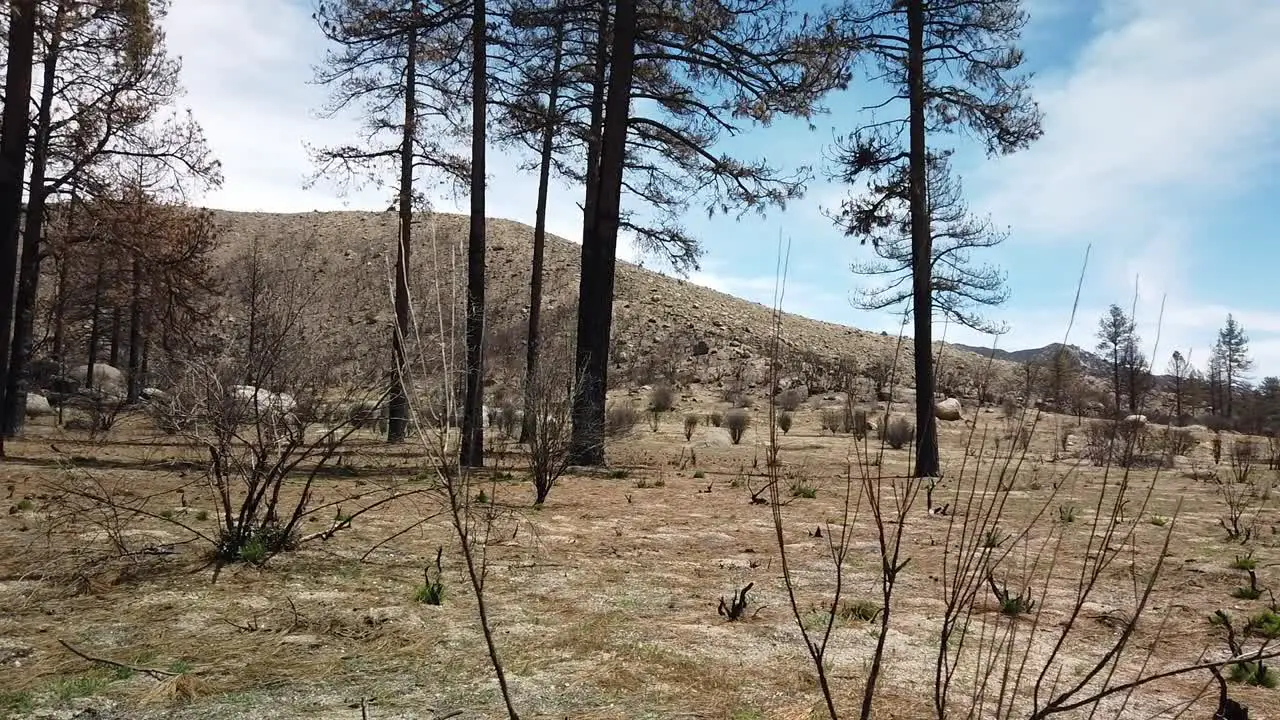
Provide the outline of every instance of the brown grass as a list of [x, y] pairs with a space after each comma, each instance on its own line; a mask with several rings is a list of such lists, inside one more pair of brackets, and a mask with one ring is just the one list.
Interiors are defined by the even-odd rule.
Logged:
[[[205, 549], [160, 515], [186, 507], [172, 518], [206, 531], [214, 529], [213, 505], [194, 465], [198, 450], [158, 439], [132, 419], [99, 444], [46, 426], [11, 444], [5, 479], [32, 507], [0, 517], [0, 638], [31, 651], [0, 674], [0, 700], [16, 706], [21, 697], [40, 707], [67, 706], [68, 687], [88, 688], [132, 717], [358, 717], [365, 698], [372, 718], [466, 709], [466, 717], [496, 717], [500, 708], [462, 565], [443, 519], [422, 524], [360, 559], [374, 545], [438, 510], [420, 496], [372, 511], [333, 539], [272, 560], [264, 569], [232, 565], [211, 585]], [[669, 422], [611, 445], [611, 463], [628, 477], [566, 476], [538, 511], [516, 457], [494, 452], [495, 471], [515, 474], [496, 483], [493, 500], [516, 511], [494, 531], [486, 590], [517, 706], [525, 717], [619, 718], [820, 718], [822, 705], [781, 581], [769, 507], [748, 502], [764, 464], [765, 410], [757, 409], [741, 446], [706, 443], [711, 427], [699, 426], [692, 437], [698, 465], [689, 465], [681, 423]], [[1155, 647], [1155, 662], [1192, 661], [1205, 646], [1222, 649], [1205, 616], [1219, 606], [1242, 618], [1266, 605], [1229, 596], [1242, 579], [1228, 565], [1242, 547], [1227, 543], [1217, 521], [1222, 513], [1217, 487], [1184, 468], [1162, 471], [1150, 514], [1170, 515], [1178, 498], [1184, 503], [1147, 624], [1140, 625], [1138, 646], [1154, 642], [1162, 620], [1165, 636]], [[927, 634], [942, 606], [938, 574], [947, 519], [928, 515], [921, 502], [904, 534], [910, 565], [900, 578], [876, 718], [928, 718], [934, 640]], [[802, 407], [790, 434], [780, 439], [781, 474], [819, 487], [816, 498], [796, 498], [782, 507], [794, 577], [806, 597], [830, 591], [828, 541], [812, 532], [839, 517], [850, 438], [821, 433], [818, 410]], [[1055, 503], [1077, 507], [1054, 576], [1078, 572], [1102, 472], [1061, 450], [1053, 422], [1040, 421], [1022, 471], [1013, 482], [1007, 523], [1012, 529], [1060, 483]], [[158, 516], [120, 523], [134, 556], [118, 557], [100, 526], [65, 517], [52, 486], [91, 478], [141, 497]], [[876, 624], [840, 620], [828, 655], [838, 704], [849, 713], [857, 705]], [[416, 465], [406, 448], [388, 449], [363, 432], [347, 454], [354, 476], [324, 478], [322, 495], [333, 499]], [[1087, 640], [1107, 641], [1134, 590], [1129, 568], [1120, 563], [1106, 576], [1082, 626]], [[856, 519], [846, 573], [846, 598], [876, 598], [879, 578], [874, 535], [866, 514]], [[944, 467], [958, 468], [971, 421], [994, 437], [1004, 430], [998, 413], [967, 412], [965, 421], [940, 424]], [[1175, 698], [1192, 699], [1208, 676], [1189, 676], [1140, 694], [1121, 717], [1147, 717]], [[1262, 586], [1275, 583], [1277, 512], [1265, 503], [1253, 544]], [[438, 546], [444, 546], [445, 602], [439, 607], [414, 603], [413, 593]], [[138, 673], [120, 679], [65, 651], [61, 638], [88, 654], [133, 665], [182, 671], [162, 681]], [[751, 581], [752, 617], [731, 624], [716, 615], [716, 602]], [[1280, 715], [1280, 691], [1231, 687], [1259, 718]], [[884, 450], [884, 477], [903, 474], [909, 450]], [[1143, 522], [1137, 530], [1135, 552], [1159, 542], [1165, 528]], [[728, 407], [711, 396], [677, 402], [677, 413]], [[1058, 622], [1069, 597], [1050, 598], [1041, 623]], [[1203, 437], [1185, 461], [1202, 469], [1211, 463]], [[1138, 470], [1131, 477], [1138, 488], [1151, 484], [1154, 471]], [[665, 483], [637, 491], [637, 480]], [[755, 480], [734, 488], [741, 472]], [[955, 491], [945, 479], [937, 497]]]

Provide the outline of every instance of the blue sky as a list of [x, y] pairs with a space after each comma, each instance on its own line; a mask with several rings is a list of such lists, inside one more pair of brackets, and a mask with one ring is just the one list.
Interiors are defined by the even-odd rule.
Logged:
[[[1011, 232], [1006, 243], [981, 257], [1006, 269], [1013, 297], [990, 315], [1012, 326], [998, 345], [1012, 350], [1062, 340], [1086, 247], [1093, 245], [1071, 342], [1092, 347], [1098, 317], [1112, 301], [1129, 307], [1138, 288], [1137, 319], [1149, 352], [1155, 342], [1161, 297], [1166, 298], [1155, 367], [1162, 370], [1171, 350], [1180, 349], [1201, 365], [1229, 311], [1241, 321], [1251, 338], [1257, 377], [1280, 373], [1280, 300], [1272, 284], [1280, 256], [1268, 210], [1280, 194], [1280, 47], [1280, 3], [1247, 0], [1029, 0], [1031, 19], [1023, 44], [1045, 118], [1045, 137], [1026, 152], [992, 161], [962, 146], [956, 163], [972, 208]], [[326, 94], [307, 82], [324, 46], [305, 0], [175, 0], [167, 26], [172, 52], [183, 56], [187, 100], [224, 163], [225, 185], [202, 200], [209, 206], [234, 210], [293, 211], [386, 208], [389, 192], [373, 189], [341, 196], [331, 187], [302, 188], [310, 167], [301, 143], [336, 144], [352, 136], [354, 121], [314, 117]], [[848, 298], [861, 281], [848, 267], [871, 251], [842, 235], [819, 210], [838, 204], [844, 189], [815, 181], [805, 199], [764, 217], [715, 218], [696, 212], [687, 221], [706, 245], [703, 267], [690, 280], [766, 304], [772, 298], [776, 242], [780, 234], [792, 240], [786, 310], [871, 330], [898, 330], [899, 313], [855, 311]], [[817, 163], [833, 134], [855, 127], [858, 107], [878, 100], [878, 89], [856, 82], [849, 92], [830, 99], [831, 114], [817, 119], [814, 133], [793, 121], [748, 134], [733, 149], [767, 148], [784, 163]], [[514, 159], [492, 152], [489, 214], [532, 223], [535, 180], [516, 171]], [[549, 228], [565, 238], [580, 239], [579, 190], [559, 185], [552, 191]], [[945, 329], [947, 339], [989, 346], [991, 338], [953, 326]]]

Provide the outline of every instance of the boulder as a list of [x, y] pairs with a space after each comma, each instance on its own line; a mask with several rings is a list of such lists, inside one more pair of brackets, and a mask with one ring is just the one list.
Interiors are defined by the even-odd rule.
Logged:
[[33, 393], [28, 393], [26, 399], [26, 404], [25, 413], [26, 417], [31, 418], [54, 415], [55, 412], [48, 400], [45, 396]]
[[[93, 387], [106, 393], [118, 392], [125, 390], [125, 380], [123, 372], [117, 368], [103, 363], [96, 363], [93, 367]], [[82, 365], [74, 368], [69, 372], [69, 376], [78, 382], [81, 387], [88, 386], [88, 365]]]
[[947, 421], [956, 421], [962, 419], [962, 407], [960, 401], [955, 398], [949, 398], [935, 403], [935, 417], [940, 420]]
[[1125, 417], [1122, 422], [1126, 425], [1130, 425], [1143, 426], [1147, 424], [1148, 420], [1147, 416], [1142, 414], [1133, 414]]
[[728, 448], [733, 446], [728, 430], [722, 427], [711, 427], [705, 429], [698, 444], [699, 447], [716, 448]]

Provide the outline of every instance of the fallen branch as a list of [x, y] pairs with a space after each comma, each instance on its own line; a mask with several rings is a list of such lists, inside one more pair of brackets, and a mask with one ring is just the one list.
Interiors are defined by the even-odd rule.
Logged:
[[104, 658], [92, 656], [77, 649], [64, 640], [58, 639], [61, 645], [77, 656], [88, 661], [134, 672], [147, 674], [158, 680], [162, 680], [167, 677], [177, 677], [180, 673], [159, 669], [131, 665]]

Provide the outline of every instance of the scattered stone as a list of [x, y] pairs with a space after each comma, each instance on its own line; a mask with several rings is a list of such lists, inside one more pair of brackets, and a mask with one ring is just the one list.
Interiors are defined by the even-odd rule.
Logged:
[[46, 397], [42, 395], [33, 393], [27, 394], [25, 413], [26, 417], [31, 418], [54, 415], [55, 413], [51, 405]]
[[294, 634], [284, 636], [280, 641], [280, 645], [286, 645], [310, 648], [318, 648], [323, 644], [318, 636], [310, 634]]

